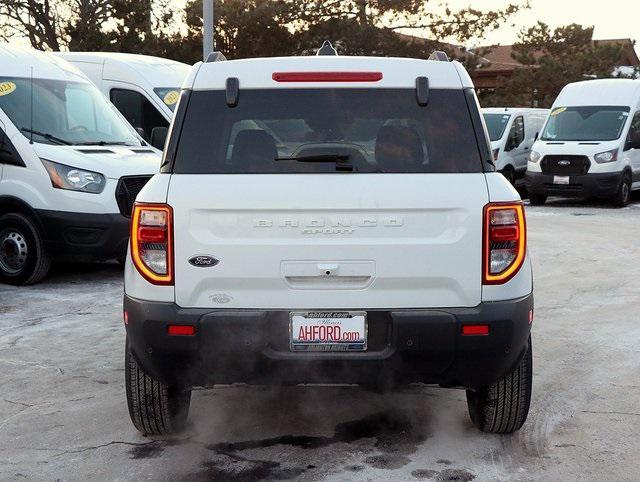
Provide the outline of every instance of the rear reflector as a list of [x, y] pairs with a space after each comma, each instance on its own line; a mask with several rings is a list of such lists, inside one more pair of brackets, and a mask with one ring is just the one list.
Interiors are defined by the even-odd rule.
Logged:
[[375, 82], [380, 81], [383, 77], [382, 72], [273, 72], [272, 79], [277, 82]]
[[489, 334], [489, 325], [462, 325], [462, 335], [467, 336], [485, 336]]
[[168, 325], [167, 329], [167, 333], [172, 336], [193, 336], [195, 333], [195, 327], [191, 325]]

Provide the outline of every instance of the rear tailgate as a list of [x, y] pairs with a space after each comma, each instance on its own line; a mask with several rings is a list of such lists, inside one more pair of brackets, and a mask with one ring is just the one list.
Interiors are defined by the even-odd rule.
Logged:
[[[475, 306], [481, 302], [482, 240], [482, 211], [489, 198], [483, 173], [461, 174], [275, 174], [269, 175], [173, 174], [167, 201], [174, 209], [176, 303], [183, 307], [281, 309], [348, 309], [458, 307]], [[212, 256], [220, 262], [214, 266], [202, 267], [193, 265], [188, 261], [195, 256]]]

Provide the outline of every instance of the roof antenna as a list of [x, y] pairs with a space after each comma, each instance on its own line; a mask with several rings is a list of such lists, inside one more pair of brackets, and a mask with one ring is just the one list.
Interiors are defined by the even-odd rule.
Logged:
[[335, 48], [334, 48], [329, 40], [324, 40], [323, 44], [316, 54], [318, 56], [337, 56], [338, 54]]
[[33, 66], [31, 66], [30, 71], [30, 144], [33, 144]]

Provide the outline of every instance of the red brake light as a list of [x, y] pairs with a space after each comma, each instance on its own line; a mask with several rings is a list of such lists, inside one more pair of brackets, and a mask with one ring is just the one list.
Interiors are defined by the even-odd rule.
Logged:
[[485, 336], [489, 335], [489, 325], [462, 325], [462, 336]]
[[138, 238], [140, 242], [147, 243], [165, 243], [167, 240], [167, 232], [166, 228], [162, 227], [144, 227], [142, 226], [138, 228]]
[[133, 209], [131, 227], [131, 254], [133, 262], [139, 273], [152, 284], [161, 285], [173, 285], [173, 225], [172, 210], [170, 206], [163, 204], [140, 204], [136, 203]]
[[380, 81], [383, 77], [382, 72], [273, 72], [272, 79], [277, 82], [375, 82]]
[[512, 278], [520, 270], [526, 255], [526, 225], [524, 209], [522, 202], [516, 203], [491, 203], [484, 207], [483, 244], [483, 284], [503, 284]]
[[167, 333], [172, 336], [191, 336], [195, 335], [195, 327], [191, 325], [168, 325], [167, 329]]

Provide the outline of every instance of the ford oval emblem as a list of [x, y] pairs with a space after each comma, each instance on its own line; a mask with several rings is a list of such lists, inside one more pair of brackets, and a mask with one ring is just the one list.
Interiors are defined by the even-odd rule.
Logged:
[[188, 260], [190, 264], [196, 267], [211, 267], [216, 266], [219, 262], [219, 260], [211, 256], [203, 255], [194, 256]]
[[571, 161], [567, 160], [560, 160], [559, 162], [558, 160], [558, 165], [563, 166], [569, 166], [571, 163]]

